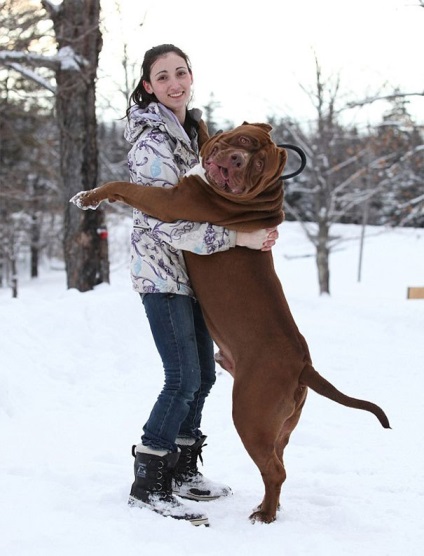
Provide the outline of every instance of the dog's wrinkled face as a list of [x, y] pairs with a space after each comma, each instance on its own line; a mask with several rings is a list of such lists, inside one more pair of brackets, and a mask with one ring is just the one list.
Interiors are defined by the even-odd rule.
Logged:
[[226, 196], [234, 195], [251, 197], [256, 195], [281, 176], [287, 157], [286, 149], [278, 148], [271, 139], [269, 133], [272, 128], [267, 124], [249, 124], [245, 123], [233, 130], [216, 135], [207, 141], [201, 150], [202, 162], [208, 181], [217, 191]]

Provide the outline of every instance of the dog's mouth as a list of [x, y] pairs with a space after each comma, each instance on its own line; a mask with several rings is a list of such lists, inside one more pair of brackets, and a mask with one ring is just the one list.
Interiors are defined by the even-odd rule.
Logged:
[[227, 192], [235, 194], [240, 194], [243, 192], [243, 188], [239, 185], [233, 184], [231, 178], [229, 169], [223, 166], [218, 165], [217, 163], [209, 160], [205, 161], [205, 170], [207, 179], [216, 187], [221, 190]]

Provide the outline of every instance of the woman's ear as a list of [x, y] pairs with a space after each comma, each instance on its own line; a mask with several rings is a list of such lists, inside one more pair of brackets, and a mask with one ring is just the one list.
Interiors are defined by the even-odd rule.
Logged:
[[153, 93], [153, 89], [150, 84], [149, 82], [143, 80], [142, 83], [142, 84], [144, 88], [148, 94], [152, 94]]

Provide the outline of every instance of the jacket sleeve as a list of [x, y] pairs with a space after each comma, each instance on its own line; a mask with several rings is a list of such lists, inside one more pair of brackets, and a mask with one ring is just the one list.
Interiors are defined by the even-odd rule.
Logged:
[[[181, 220], [170, 223], [162, 222], [139, 211], [134, 210], [134, 224], [139, 227], [160, 232], [161, 239], [176, 249], [190, 251], [200, 255], [223, 251], [235, 246], [236, 240], [236, 231], [208, 223], [192, 222]], [[129, 158], [129, 164], [131, 181], [135, 183], [152, 186], [169, 188], [177, 184], [180, 178], [180, 171], [174, 160], [174, 154], [166, 134], [152, 134], [151, 130], [147, 128], [140, 136], [132, 149], [132, 154]]]

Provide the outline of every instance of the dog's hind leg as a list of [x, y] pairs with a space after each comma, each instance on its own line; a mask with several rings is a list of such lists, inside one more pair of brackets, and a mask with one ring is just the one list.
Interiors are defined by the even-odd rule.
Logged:
[[[287, 475], [285, 470], [284, 459], [284, 451], [289, 442], [291, 434], [296, 427], [300, 419], [303, 408], [306, 400], [307, 392], [307, 388], [303, 386], [299, 386], [295, 393], [295, 409], [293, 414], [283, 423], [275, 445], [276, 454], [279, 459], [284, 470], [284, 478], [280, 488], [280, 492], [283, 483], [286, 479]], [[261, 511], [266, 497], [266, 494], [264, 500], [257, 509], [255, 513]], [[277, 511], [280, 509], [280, 504], [278, 500]]]
[[274, 450], [263, 468], [260, 469], [265, 488], [264, 498], [260, 504], [251, 514], [249, 518], [252, 523], [258, 522], [269, 523], [275, 521], [278, 509], [281, 490], [282, 485], [286, 478], [286, 473], [284, 465]]
[[239, 388], [235, 387], [233, 394], [233, 420], [238, 433], [248, 453], [259, 469], [264, 483], [265, 491], [264, 497], [260, 505], [249, 517], [252, 522], [270, 523], [275, 520], [280, 497], [281, 487], [286, 478], [286, 472], [282, 460], [282, 454], [277, 452], [277, 443], [280, 435], [281, 425], [294, 410], [293, 399], [288, 403], [278, 403], [279, 411], [275, 411], [277, 404], [265, 397], [256, 384], [253, 390], [244, 384]]
[[284, 466], [283, 459], [284, 450], [288, 443], [292, 432], [296, 427], [300, 419], [303, 408], [306, 401], [308, 387], [303, 386], [299, 386], [295, 392], [295, 404], [296, 404], [294, 413], [283, 423], [280, 431], [276, 447], [277, 455], [279, 455], [281, 461]]
[[307, 394], [307, 388], [300, 386], [295, 390], [294, 395], [281, 399], [281, 393], [278, 400], [274, 398], [268, 389], [266, 397], [257, 384], [253, 391], [243, 381], [242, 385], [237, 382], [233, 396], [233, 420], [238, 433], [246, 449], [260, 471], [264, 484], [265, 490], [264, 497], [261, 503], [249, 517], [252, 522], [270, 523], [276, 519], [276, 514], [279, 507], [281, 488], [286, 478], [286, 472], [283, 459], [284, 450], [289, 441], [291, 433], [295, 428], [300, 418]]

